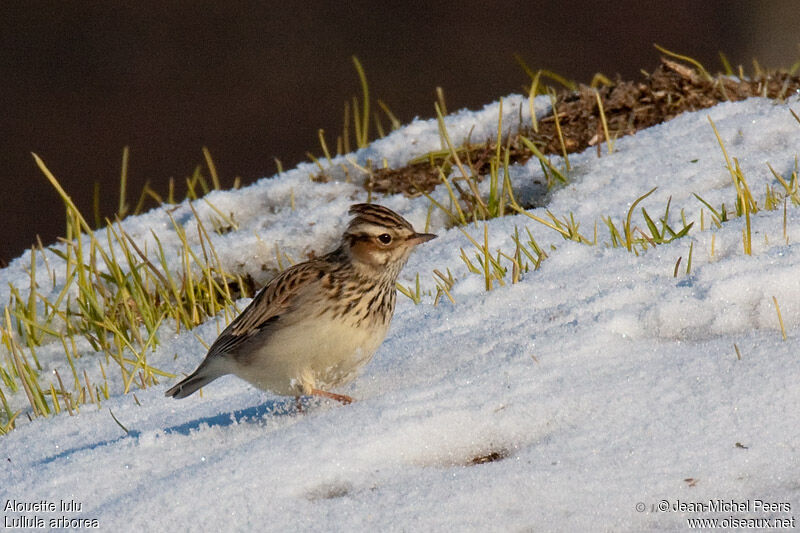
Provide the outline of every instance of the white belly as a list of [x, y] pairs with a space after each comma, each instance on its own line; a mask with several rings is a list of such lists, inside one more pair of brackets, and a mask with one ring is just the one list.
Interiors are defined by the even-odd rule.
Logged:
[[284, 395], [309, 394], [313, 388], [324, 390], [349, 382], [357, 375], [358, 370], [368, 362], [384, 339], [388, 326], [361, 327], [357, 328], [326, 317], [315, 317], [273, 331], [263, 345], [255, 348], [246, 366], [237, 364], [231, 372], [260, 388]]

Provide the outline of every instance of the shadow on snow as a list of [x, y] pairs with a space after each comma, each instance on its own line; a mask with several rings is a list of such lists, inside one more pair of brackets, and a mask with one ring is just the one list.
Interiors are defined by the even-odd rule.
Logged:
[[[257, 423], [267, 415], [280, 416], [295, 415], [294, 400], [281, 400], [269, 400], [259, 405], [238, 410], [228, 413], [224, 413], [203, 417], [163, 429], [164, 434], [176, 434], [189, 435], [193, 431], [205, 427], [224, 427], [242, 423]], [[141, 431], [134, 429], [128, 429], [127, 433], [116, 438], [90, 443], [65, 450], [36, 462], [37, 465], [47, 464], [70, 455], [110, 445], [130, 439], [138, 439], [141, 435]]]

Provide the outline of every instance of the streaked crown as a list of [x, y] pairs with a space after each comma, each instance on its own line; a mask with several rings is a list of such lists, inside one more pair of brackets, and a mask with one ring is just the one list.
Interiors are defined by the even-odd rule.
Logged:
[[360, 203], [351, 206], [348, 213], [355, 216], [349, 224], [346, 233], [353, 234], [361, 232], [371, 227], [385, 228], [399, 230], [404, 229], [414, 233], [413, 228], [409, 222], [399, 215], [388, 208], [378, 205], [373, 204]]
[[397, 267], [394, 273], [399, 272], [399, 268], [404, 264], [414, 246], [432, 239], [435, 235], [417, 233], [408, 221], [388, 208], [379, 205], [362, 203], [351, 206], [349, 213], [355, 215], [348, 225], [343, 236], [343, 240], [348, 246], [351, 256], [356, 262], [374, 267], [384, 267], [392, 263]]

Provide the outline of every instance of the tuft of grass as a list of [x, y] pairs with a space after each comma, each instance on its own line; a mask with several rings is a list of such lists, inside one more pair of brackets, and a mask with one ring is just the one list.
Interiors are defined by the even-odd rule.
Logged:
[[633, 232], [631, 222], [632, 215], [634, 210], [637, 205], [658, 189], [655, 186], [653, 189], [636, 199], [632, 204], [628, 212], [624, 226], [625, 246], [629, 252], [633, 251]]
[[[126, 145], [123, 149], [119, 183], [118, 200], [116, 212], [110, 219], [123, 219], [128, 216], [140, 214], [153, 205], [175, 204], [179, 201], [176, 197], [176, 183], [174, 178], [170, 178], [168, 182], [168, 192], [166, 197], [159, 193], [151, 186], [149, 180], [145, 183], [134, 206], [128, 201], [128, 181], [130, 154], [130, 148]], [[212, 156], [208, 147], [202, 147], [202, 153], [211, 182], [206, 178], [200, 165], [196, 166], [191, 176], [185, 178], [185, 184], [186, 192], [184, 197], [191, 200], [196, 200], [214, 190], [222, 190], [222, 183]], [[105, 219], [100, 214], [101, 194], [99, 181], [94, 183], [92, 208], [94, 226], [97, 230], [105, 225]], [[233, 181], [232, 187], [236, 189], [240, 187], [241, 179], [237, 177]]]
[[[745, 226], [742, 230], [742, 242], [743, 252], [747, 255], [752, 255], [752, 242], [751, 215], [761, 210], [751, 190], [737, 158], [728, 156], [728, 152], [716, 126], [709, 115], [708, 120], [715, 134], [736, 192], [733, 211], [729, 211], [723, 203], [719, 209], [714, 208], [711, 204], [694, 192], [694, 196], [710, 211], [712, 221], [718, 228], [733, 217], [745, 216]], [[783, 236], [788, 245], [788, 237], [786, 229], [786, 222], [787, 200], [791, 201], [793, 205], [800, 205], [800, 196], [798, 192], [798, 163], [795, 157], [795, 166], [788, 179], [777, 173], [769, 162], [767, 166], [783, 190], [781, 191], [767, 183], [763, 209], [770, 211], [778, 209], [782, 204], [784, 211]], [[712, 245], [711, 256], [714, 256], [714, 241], [712, 236]]]
[[[686, 224], [685, 217], [681, 217], [684, 226], [676, 232], [669, 224], [670, 206], [672, 197], [671, 196], [668, 200], [664, 215], [659, 220], [662, 226], [660, 230], [644, 207], [641, 209], [642, 215], [650, 232], [649, 241], [655, 244], [665, 244], [686, 236], [693, 226], [694, 222]], [[701, 213], [701, 221], [702, 219], [702, 211]]]
[[783, 193], [778, 193], [768, 188], [768, 197], [771, 196], [774, 198], [774, 205], [786, 199], [791, 200], [792, 204], [796, 206], [800, 206], [800, 193], [798, 193], [798, 159], [795, 157], [795, 162], [794, 169], [791, 173], [788, 181], [782, 176], [768, 163], [766, 163], [771, 173], [783, 188]]
[[419, 273], [417, 273], [415, 279], [415, 284], [413, 288], [405, 286], [398, 282], [396, 283], [396, 287], [399, 292], [407, 297], [412, 300], [415, 305], [421, 304], [422, 294], [420, 284], [420, 280]]
[[440, 270], [436, 269], [433, 272], [437, 290], [434, 301], [434, 306], [438, 305], [438, 303], [442, 295], [444, 295], [449, 299], [451, 303], [456, 304], [455, 300], [451, 294], [450, 291], [456, 281], [449, 268], [447, 270], [447, 275], [443, 274]]
[[[345, 101], [341, 134], [336, 137], [335, 146], [335, 153], [329, 146], [323, 129], [318, 129], [318, 141], [327, 165], [323, 165], [321, 159], [310, 152], [306, 152], [307, 157], [319, 168], [319, 173], [311, 177], [312, 181], [325, 182], [329, 180], [328, 170], [334, 166], [333, 159], [337, 156], [349, 154], [354, 150], [365, 148], [375, 139], [384, 137], [387, 131], [383, 124], [383, 120], [388, 120], [390, 127], [389, 132], [401, 128], [401, 123], [386, 103], [378, 98], [377, 105], [383, 113], [383, 119], [379, 113], [373, 113], [369, 85], [365, 70], [360, 60], [354, 55], [351, 59], [358, 78], [362, 96], [353, 96], [349, 101]], [[340, 168], [349, 179], [349, 169], [343, 163]], [[369, 135], [373, 124], [377, 137]], [[442, 102], [444, 97], [440, 90], [439, 96]], [[370, 174], [370, 169], [366, 169], [366, 173]], [[279, 172], [282, 170], [279, 164]]]
[[740, 217], [743, 213], [746, 218], [746, 226], [743, 230], [743, 245], [744, 253], [748, 255], [752, 255], [752, 242], [750, 212], [758, 212], [758, 207], [753, 197], [746, 180], [743, 175], [737, 159], [733, 157], [733, 165], [716, 126], [710, 116], [707, 116], [719, 144], [726, 162], [726, 166], [730, 174], [737, 193], [736, 204], [736, 215]]
[[504, 279], [507, 272], [507, 268], [503, 267], [500, 262], [501, 254], [499, 250], [496, 257], [492, 255], [489, 248], [488, 235], [488, 225], [484, 223], [483, 240], [483, 244], [480, 244], [465, 231], [461, 228], [459, 228], [478, 251], [475, 256], [478, 267], [474, 266], [462, 248], [461, 251], [461, 257], [471, 272], [483, 274], [485, 284], [485, 288], [487, 292], [492, 290], [494, 281], [497, 281], [498, 285], [505, 286]]
[[[484, 223], [482, 240], [475, 239], [463, 228], [459, 228], [471, 243], [475, 251], [471, 252], [461, 247], [460, 256], [469, 273], [482, 276], [486, 292], [493, 290], [497, 286], [505, 286], [509, 280], [513, 284], [518, 283], [526, 272], [538, 269], [547, 255], [535, 240], [529, 229], [525, 228], [527, 239], [521, 236], [517, 227], [511, 237], [514, 243], [514, 251], [508, 252], [498, 248], [494, 249], [489, 245], [488, 225]], [[423, 296], [433, 296], [433, 305], [438, 305], [443, 296], [455, 304], [455, 299], [450, 292], [456, 281], [450, 269], [446, 269], [446, 274], [437, 269], [432, 272], [436, 291], [421, 288], [420, 275], [416, 274], [414, 286], [407, 286], [397, 283], [397, 290], [416, 304], [421, 303]]]
[[[242, 292], [249, 286], [243, 280], [226, 272], [211, 240], [210, 235], [193, 204], [189, 201], [197, 226], [199, 251], [192, 247], [183, 227], [170, 218], [181, 243], [179, 254], [181, 269], [175, 273], [157, 236], [153, 234], [155, 250], [141, 249], [119, 224], [106, 219], [105, 230], [93, 231], [72, 200], [42, 160], [34, 153], [35, 163], [61, 197], [66, 209], [67, 229], [61, 248], [52, 247], [46, 252], [41, 245], [32, 249], [27, 298], [17, 287], [11, 287], [11, 300], [4, 308], [0, 337], [8, 355], [4, 364], [0, 363], [0, 396], [6, 421], [0, 427], [4, 432], [13, 428], [18, 413], [12, 413], [3, 390], [24, 390], [34, 417], [60, 413], [62, 406], [72, 414], [83, 404], [92, 403], [98, 406], [109, 397], [109, 385], [103, 360], [118, 369], [124, 393], [158, 384], [160, 378], [174, 376], [151, 365], [147, 356], [159, 343], [158, 332], [165, 321], [173, 322], [175, 330], [192, 328], [223, 310], [228, 314], [234, 307], [230, 286], [235, 284]], [[57, 382], [47, 381], [37, 358], [37, 347], [52, 342], [60, 342], [72, 378], [68, 387], [56, 371]], [[43, 258], [46, 269], [45, 277], [56, 287], [55, 266], [47, 259], [48, 253], [64, 263], [64, 284], [57, 296], [49, 298], [38, 290], [41, 274], [37, 270], [37, 257]], [[82, 338], [91, 350], [102, 357], [97, 359], [103, 378], [101, 383], [92, 383], [86, 370], [79, 376], [75, 363], [87, 350], [78, 348], [77, 338]], [[204, 200], [227, 225], [236, 223]], [[121, 213], [128, 210], [125, 195], [120, 194]], [[216, 170], [212, 170], [214, 185], [219, 185]], [[208, 165], [214, 169], [207, 150]]]
[[484, 280], [484, 285], [487, 292], [492, 290], [495, 284], [502, 286], [506, 286], [506, 281], [510, 279], [511, 284], [516, 284], [521, 280], [523, 275], [531, 270], [537, 270], [547, 255], [534, 238], [529, 229], [525, 228], [528, 240], [523, 240], [516, 226], [511, 238], [514, 243], [514, 250], [510, 253], [498, 248], [493, 252], [489, 245], [488, 225], [484, 223], [482, 243], [475, 239], [464, 228], [459, 228], [476, 250], [471, 257], [462, 247], [461, 252], [461, 259], [467, 268], [468, 272], [482, 276]]
[[[610, 217], [604, 217], [604, 221], [609, 230], [612, 247], [622, 247], [638, 255], [637, 244], [642, 250], [662, 244], [668, 243], [686, 236], [693, 227], [694, 222], [687, 222], [681, 211], [681, 220], [683, 226], [680, 230], [676, 231], [670, 226], [669, 221], [671, 197], [668, 201], [664, 214], [659, 220], [661, 228], [655, 223], [645, 208], [640, 209], [650, 234], [645, 233], [642, 229], [632, 225], [632, 216], [637, 205], [653, 193], [658, 188], [654, 188], [635, 200], [629, 209], [622, 225], [621, 231], [617, 228]], [[634, 236], [638, 232], [639, 236]]]

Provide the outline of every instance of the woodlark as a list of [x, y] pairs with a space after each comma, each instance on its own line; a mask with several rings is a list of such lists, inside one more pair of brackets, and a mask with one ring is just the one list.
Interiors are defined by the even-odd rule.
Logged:
[[405, 219], [385, 207], [368, 204], [355, 204], [348, 210], [354, 217], [347, 227], [337, 248], [323, 257], [298, 264], [284, 271], [259, 292], [243, 312], [230, 323], [211, 346], [205, 359], [193, 373], [166, 392], [166, 397], [183, 398], [223, 375], [233, 374], [260, 388], [282, 395], [319, 395], [350, 404], [352, 398], [329, 390], [351, 381], [372, 356], [385, 338], [395, 307], [397, 277], [415, 246], [435, 238], [433, 234], [417, 233]]

